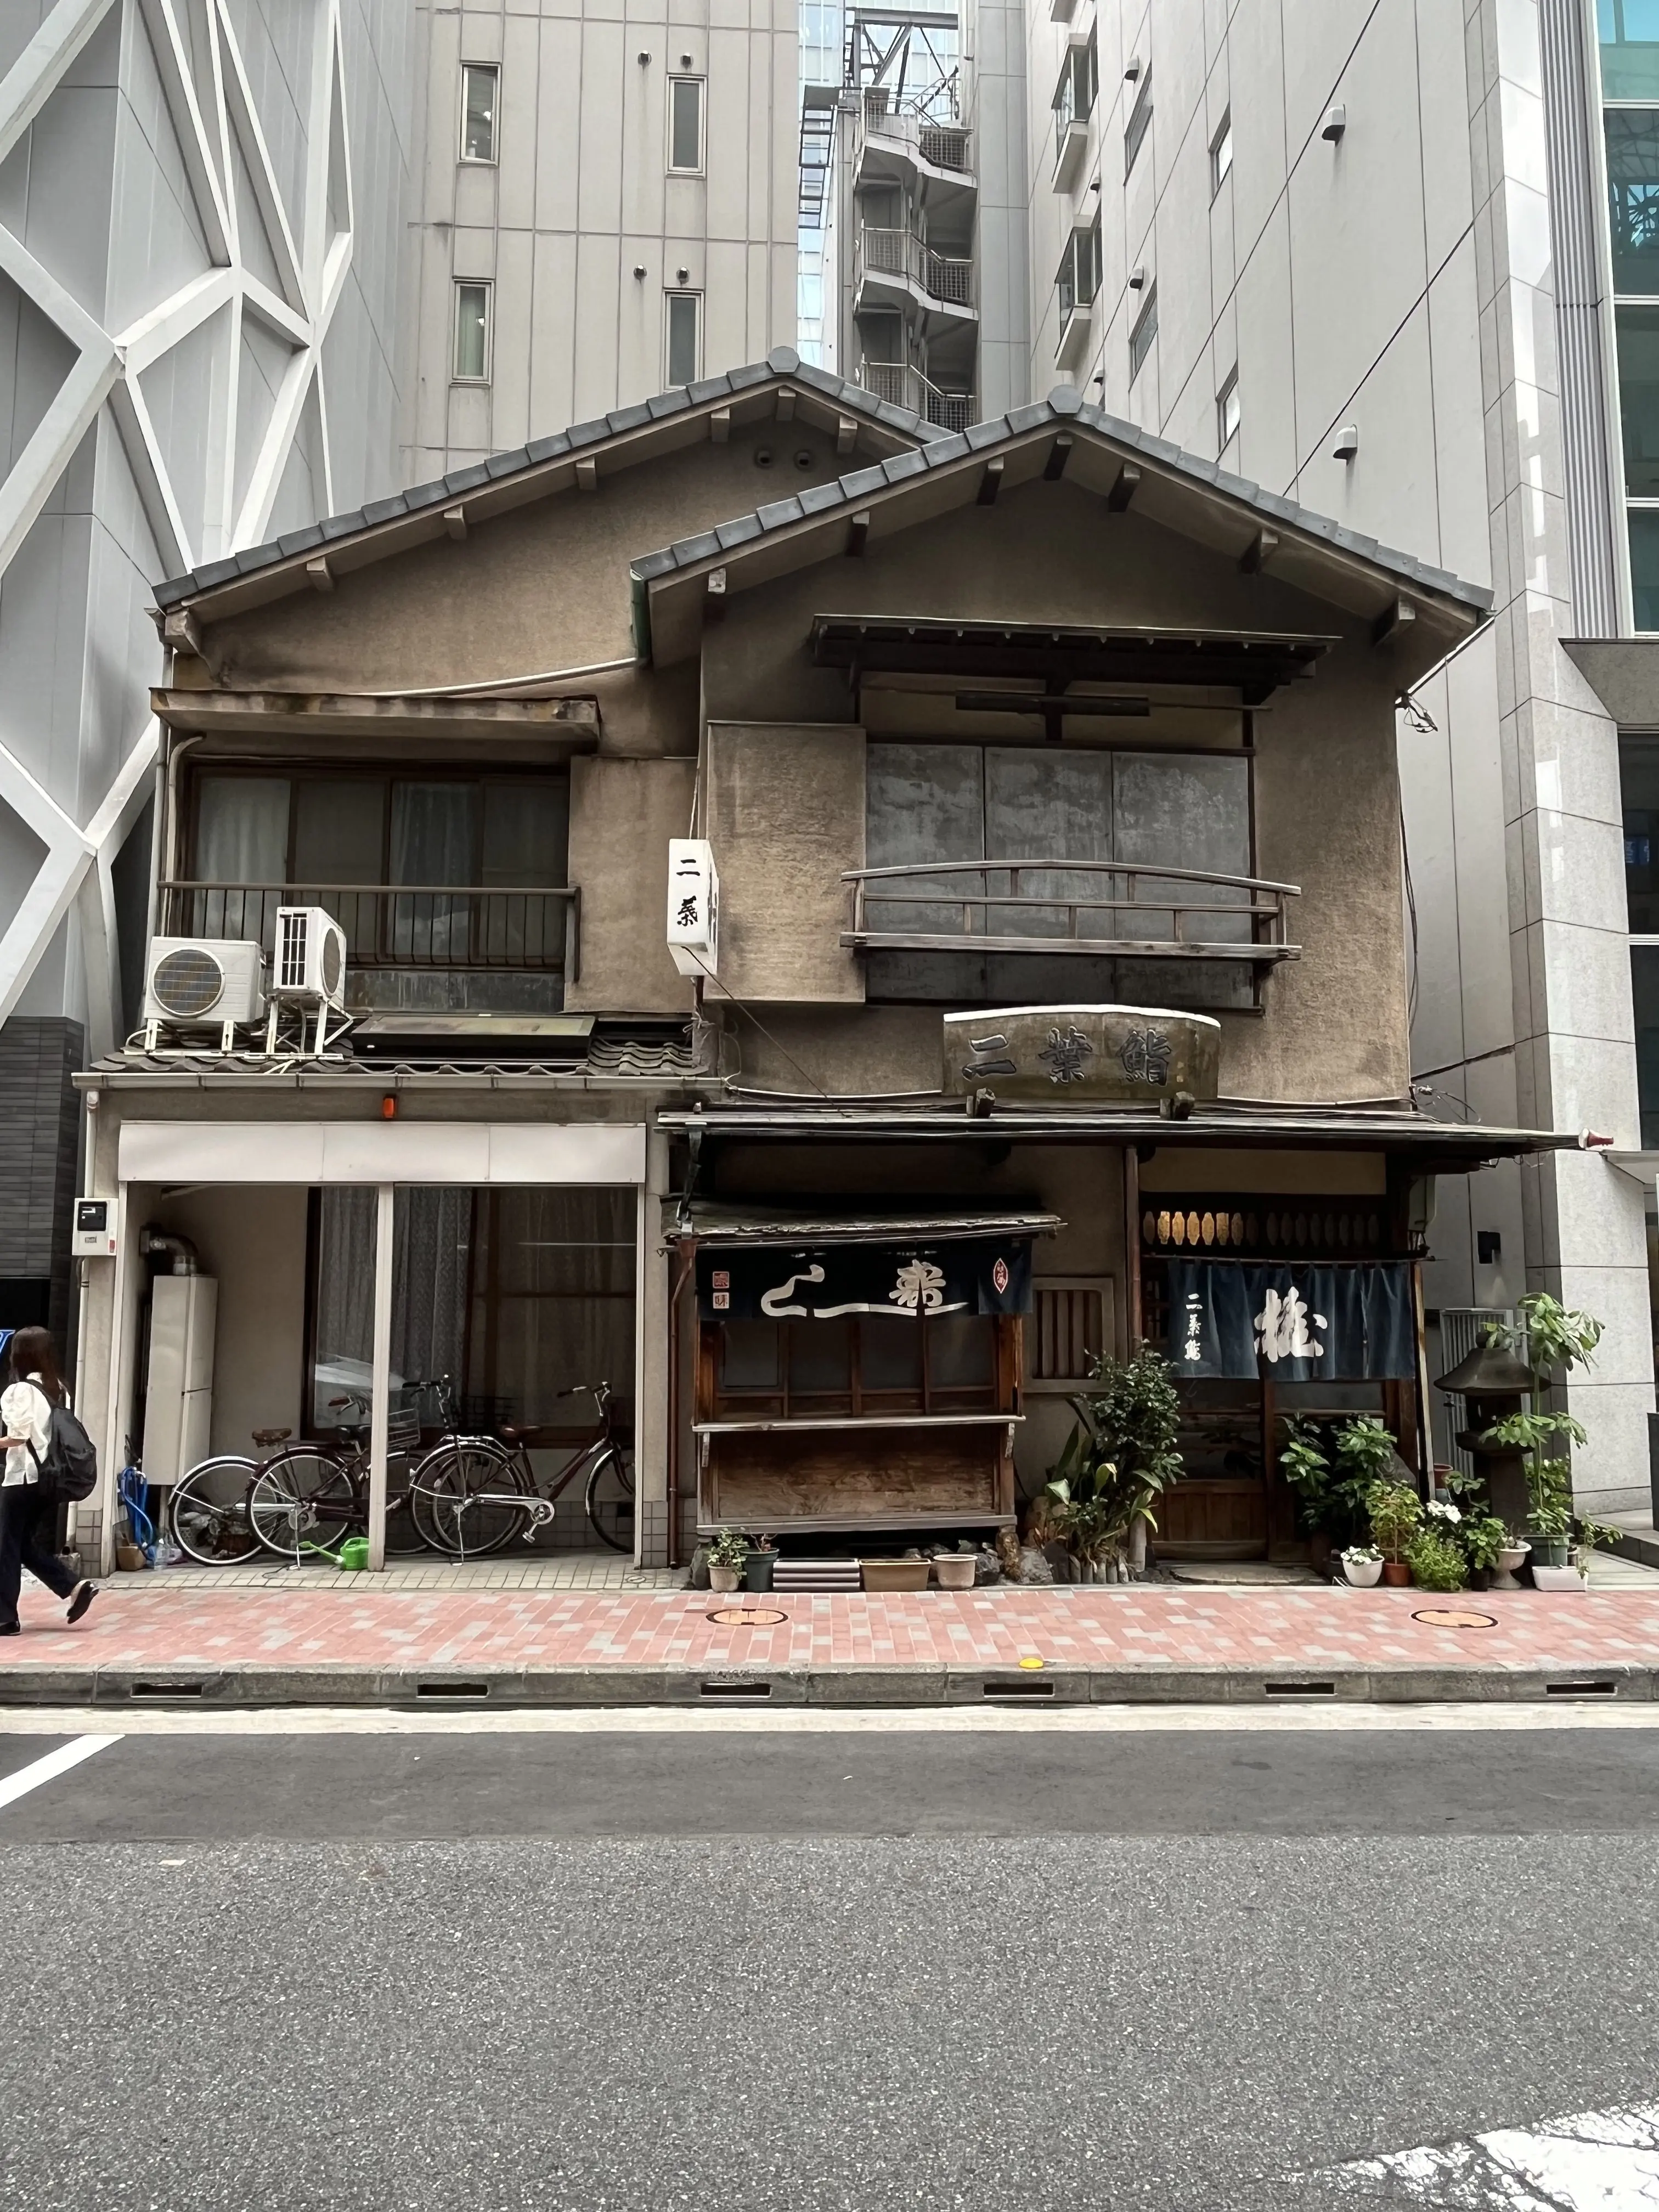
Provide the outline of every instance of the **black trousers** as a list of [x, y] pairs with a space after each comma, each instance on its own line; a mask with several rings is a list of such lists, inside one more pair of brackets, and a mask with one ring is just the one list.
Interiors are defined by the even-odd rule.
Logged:
[[76, 1587], [78, 1579], [49, 1548], [55, 1522], [55, 1501], [39, 1483], [0, 1486], [0, 1626], [16, 1622], [21, 1570], [25, 1567], [60, 1599], [67, 1599]]

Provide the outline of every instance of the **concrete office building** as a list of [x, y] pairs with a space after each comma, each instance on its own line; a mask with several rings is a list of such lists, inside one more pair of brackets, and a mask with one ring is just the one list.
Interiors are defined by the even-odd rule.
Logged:
[[654, 0], [614, 13], [571, 0], [490, 0], [490, 5], [417, 9], [428, 67], [408, 341], [405, 481], [422, 482], [575, 422], [745, 363], [795, 339], [798, 0], [766, 0], [751, 9], [722, 9], [702, 0]]
[[[1650, 1260], [1659, 1101], [1659, 7], [1626, 0], [1027, 0], [1018, 27], [989, 4], [968, 9], [963, 56], [979, 128], [981, 299], [1007, 297], [999, 250], [1027, 259], [1026, 379], [1034, 397], [1058, 384], [1243, 478], [1492, 589], [1492, 621], [1440, 672], [1417, 684], [1400, 717], [1403, 881], [1411, 924], [1413, 1079], [1442, 1109], [1484, 1122], [1597, 1130], [1609, 1149], [1494, 1168], [1443, 1194], [1425, 1290], [1446, 1358], [1467, 1347], [1478, 1316], [1542, 1286], [1607, 1322], [1597, 1364], [1569, 1394], [1591, 1437], [1577, 1464], [1580, 1497], [1608, 1508], [1646, 1504], [1654, 1364]], [[1010, 220], [1008, 86], [1023, 76], [1024, 237]], [[993, 186], [985, 96], [994, 84], [1003, 179]], [[1271, 530], [1255, 556], [1271, 571]]]
[[157, 733], [145, 702], [162, 665], [148, 613], [156, 582], [696, 377], [762, 357], [794, 331], [795, 0], [730, 25], [675, 0], [613, 21], [582, 8], [447, 9], [355, 0], [0, 0], [0, 1325], [71, 1316], [68, 1221], [80, 1146], [70, 1073], [128, 1033], [139, 1006]]

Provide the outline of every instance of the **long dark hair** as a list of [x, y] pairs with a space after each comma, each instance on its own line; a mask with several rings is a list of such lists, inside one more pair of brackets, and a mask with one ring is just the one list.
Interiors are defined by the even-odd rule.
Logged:
[[15, 1331], [9, 1346], [11, 1378], [21, 1382], [36, 1375], [47, 1397], [56, 1405], [64, 1404], [66, 1394], [53, 1339], [46, 1328], [33, 1325]]

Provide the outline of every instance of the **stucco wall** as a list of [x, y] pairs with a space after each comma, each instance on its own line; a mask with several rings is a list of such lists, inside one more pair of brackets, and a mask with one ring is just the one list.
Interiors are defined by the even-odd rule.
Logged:
[[689, 833], [695, 784], [693, 761], [635, 761], [583, 757], [573, 762], [568, 877], [582, 891], [580, 978], [567, 987], [565, 1005], [572, 1011], [652, 1013], [689, 1012], [693, 987], [675, 970], [665, 947], [668, 840]]
[[[1256, 874], [1301, 885], [1288, 927], [1303, 955], [1273, 972], [1261, 1014], [1224, 1015], [1223, 1090], [1236, 1096], [1313, 1099], [1399, 1097], [1407, 1085], [1407, 1008], [1394, 710], [1400, 676], [1389, 656], [1352, 617], [1266, 575], [1241, 576], [1235, 564], [1138, 515], [1112, 516], [1090, 491], [1038, 481], [986, 506], [960, 509], [870, 544], [860, 561], [836, 560], [732, 595], [723, 620], [703, 635], [703, 692], [709, 717], [851, 722], [859, 705], [842, 671], [812, 664], [810, 631], [816, 613], [1253, 629], [1328, 636], [1335, 641], [1310, 681], [1285, 685], [1256, 716]], [[869, 1065], [843, 1058], [839, 1088], [885, 1087], [896, 1060], [884, 1030]], [[951, 717], [949, 684], [941, 678], [940, 720], [958, 740], [974, 734], [965, 720]]]
[[865, 855], [865, 742], [862, 730], [833, 726], [711, 722], [708, 728], [705, 780], [707, 829], [721, 875], [720, 980], [738, 998], [811, 1003], [862, 1001], [863, 973], [855, 955], [838, 943], [849, 909], [841, 871], [862, 866]]

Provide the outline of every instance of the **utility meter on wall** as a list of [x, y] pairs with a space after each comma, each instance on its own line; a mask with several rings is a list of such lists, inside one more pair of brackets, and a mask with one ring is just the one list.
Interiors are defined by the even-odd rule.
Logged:
[[719, 881], [708, 842], [700, 839], [670, 839], [669, 854], [667, 921], [667, 945], [677, 969], [683, 975], [708, 977], [718, 974]]
[[72, 1257], [113, 1257], [117, 1252], [114, 1200], [79, 1197], [75, 1201], [72, 1235]]

